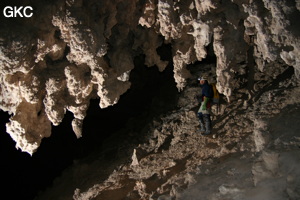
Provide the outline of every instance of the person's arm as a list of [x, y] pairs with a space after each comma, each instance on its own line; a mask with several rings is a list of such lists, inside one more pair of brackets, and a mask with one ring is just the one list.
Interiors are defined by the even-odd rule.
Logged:
[[206, 110], [206, 106], [209, 99], [208, 97], [204, 96], [204, 98], [202, 106], [202, 110]]
[[209, 86], [207, 85], [206, 84], [203, 88], [202, 93], [203, 97], [202, 104], [202, 110], [206, 110], [207, 104], [207, 103], [209, 100]]

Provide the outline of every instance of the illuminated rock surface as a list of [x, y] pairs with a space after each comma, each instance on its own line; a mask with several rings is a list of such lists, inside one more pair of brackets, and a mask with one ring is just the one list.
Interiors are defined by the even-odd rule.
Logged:
[[[298, 137], [287, 130], [283, 137], [272, 135], [271, 131], [274, 124], [268, 125], [272, 117], [280, 115], [281, 110], [299, 113], [299, 91], [298, 87], [300, 66], [299, 53], [300, 47], [299, 38], [300, 32], [298, 24], [300, 4], [297, 0], [293, 1], [284, 0], [278, 1], [265, 0], [253, 1], [226, 0], [222, 1], [200, 0], [173, 1], [169, 0], [89, 1], [72, 0], [58, 1], [51, 2], [45, 1], [31, 1], [35, 10], [33, 18], [4, 19], [0, 31], [0, 109], [11, 114], [10, 119], [6, 126], [6, 131], [16, 143], [16, 148], [33, 155], [38, 149], [44, 137], [51, 137], [52, 125], [57, 126], [61, 124], [67, 112], [72, 113], [74, 118], [71, 124], [77, 138], [84, 137], [82, 129], [91, 100], [99, 98], [99, 107], [103, 109], [117, 105], [122, 95], [131, 90], [131, 72], [136, 69], [135, 59], [140, 56], [144, 57], [144, 65], [157, 68], [162, 74], [168, 65], [172, 65], [174, 80], [180, 96], [175, 110], [164, 115], [156, 116], [141, 140], [119, 137], [126, 141], [126, 150], [122, 152], [122, 145], [117, 148], [121, 153], [115, 157], [119, 162], [110, 162], [106, 167], [108, 172], [112, 172], [111, 168], [118, 169], [111, 173], [95, 171], [101, 159], [88, 166], [81, 165], [70, 169], [87, 172], [83, 177], [76, 177], [63, 193], [59, 185], [54, 188], [55, 192], [44, 193], [49, 199], [59, 199], [50, 196], [60, 193], [61, 199], [92, 199], [107, 199], [112, 195], [119, 194], [114, 199], [151, 199], [176, 198], [189, 199], [182, 190], [199, 181], [196, 176], [215, 176], [219, 171], [204, 167], [216, 164], [217, 160], [232, 154], [246, 162], [254, 161], [250, 169], [240, 169], [249, 180], [243, 187], [255, 187], [278, 176], [287, 181], [285, 186], [279, 183], [290, 199], [299, 199], [298, 182], [291, 174], [282, 172], [289, 166], [278, 167], [284, 160], [283, 155], [297, 159], [295, 154], [286, 151], [297, 150]], [[208, 75], [223, 96], [223, 103], [218, 111], [214, 110], [215, 131], [218, 138], [202, 137], [197, 132], [198, 124], [195, 112], [197, 105], [194, 98], [200, 90], [193, 82], [203, 73]], [[211, 195], [211, 199], [234, 198], [243, 198], [249, 191], [232, 182], [216, 186], [219, 192]], [[170, 47], [168, 61], [162, 58], [164, 53], [158, 50], [166, 46]], [[116, 136], [109, 139], [108, 146], [119, 144]], [[227, 173], [234, 178], [236, 174], [233, 169], [225, 166]], [[216, 58], [214, 64], [204, 62]], [[65, 176], [70, 176], [77, 172], [66, 172]], [[228, 165], [238, 161], [228, 161]], [[24, 0], [24, 5], [31, 3]], [[131, 133], [136, 137], [137, 133]]]

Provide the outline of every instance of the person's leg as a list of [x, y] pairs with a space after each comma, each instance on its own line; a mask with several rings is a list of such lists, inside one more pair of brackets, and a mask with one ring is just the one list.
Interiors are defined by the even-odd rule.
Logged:
[[205, 130], [206, 130], [204, 134], [207, 135], [209, 135], [211, 132], [211, 122], [210, 115], [208, 114], [204, 114], [203, 117], [204, 122], [205, 126]]
[[199, 119], [200, 127], [200, 132], [203, 133], [206, 131], [205, 128], [205, 124], [204, 120], [203, 115], [200, 111], [198, 114], [197, 112], [197, 115]]

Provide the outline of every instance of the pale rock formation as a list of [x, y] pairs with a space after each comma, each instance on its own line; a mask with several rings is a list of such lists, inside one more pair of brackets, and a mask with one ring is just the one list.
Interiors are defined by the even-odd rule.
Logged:
[[246, 11], [249, 15], [245, 21], [246, 33], [248, 35], [256, 35], [254, 42], [256, 46], [255, 57], [259, 69], [264, 71], [264, 66], [266, 62], [271, 62], [276, 60], [280, 57], [289, 65], [294, 66], [297, 77], [299, 77], [299, 31], [295, 25], [297, 24], [296, 20], [296, 16], [299, 16], [299, 9], [284, 1], [273, 1], [265, 0], [261, 2], [253, 2], [248, 5], [243, 5]]
[[155, 9], [156, 11], [156, 4], [154, 3], [155, 2], [150, 0], [146, 2], [144, 8], [143, 15], [140, 17], [139, 22], [140, 25], [145, 26], [148, 28], [155, 24], [156, 20], [155, 17], [156, 19]]
[[11, 116], [10, 122], [6, 124], [7, 131], [16, 143], [16, 148], [27, 152], [32, 155], [39, 146], [43, 137], [49, 137], [51, 134], [51, 124], [47, 117], [46, 111], [41, 109], [41, 103], [33, 104], [27, 103], [26, 101], [20, 103], [17, 108], [16, 113], [12, 118]]
[[[127, 135], [117, 134], [106, 141], [107, 152], [97, 153], [97, 158], [91, 163], [90, 159], [82, 160], [65, 172], [63, 176], [58, 178], [55, 185], [38, 198], [43, 200], [56, 198], [69, 199], [73, 190], [73, 199], [119, 199], [125, 198], [132, 199], [170, 199], [183, 200], [205, 198], [211, 200], [236, 199], [299, 199], [300, 195], [299, 184], [299, 148], [300, 142], [299, 119], [300, 88], [297, 80], [291, 72], [288, 76], [278, 78], [272, 81], [272, 88], [267, 81], [259, 96], [246, 106], [242, 100], [235, 100], [231, 103], [224, 103], [218, 113], [215, 104], [213, 119], [213, 132], [216, 137], [199, 135], [199, 123], [194, 111], [196, 103], [194, 97], [200, 89], [190, 81], [179, 97], [178, 108], [159, 116], [148, 125], [140, 132]], [[111, 162], [106, 159], [114, 151], [116, 158]], [[136, 137], [143, 138], [143, 142], [137, 141], [133, 142]], [[81, 181], [94, 179], [92, 178], [97, 176], [96, 181]], [[201, 70], [201, 66], [197, 66], [198, 70]]]
[[159, 25], [160, 30], [159, 28], [160, 33], [164, 36], [166, 40], [173, 39], [177, 39], [181, 37], [182, 25], [179, 20], [176, 10], [177, 6], [175, 5], [174, 1], [170, 0], [158, 0], [157, 9], [158, 14], [157, 15], [157, 22]]
[[[260, 83], [253, 84], [258, 80], [267, 81], [273, 79], [285, 69], [284, 64], [294, 67], [296, 76], [300, 77], [299, 44], [299, 29], [297, 23], [299, 16], [299, 1], [282, 0], [278, 1], [264, 0], [254, 1], [246, 0], [240, 1], [232, 0], [217, 1], [206, 0], [184, 1], [163, 0], [129, 1], [113, 0], [98, 1], [66, 0], [50, 4], [43, 1], [36, 3], [36, 16], [28, 19], [15, 19], [21, 26], [16, 26], [8, 20], [1, 26], [0, 49], [0, 109], [11, 114], [11, 121], [7, 126], [7, 131], [17, 143], [17, 147], [31, 154], [38, 148], [42, 138], [50, 136], [51, 129], [50, 122], [54, 125], [60, 124], [66, 112], [70, 111], [75, 115], [72, 125], [77, 137], [81, 137], [81, 128], [91, 98], [100, 98], [100, 107], [104, 108], [116, 104], [121, 96], [130, 88], [130, 73], [134, 66], [134, 56], [145, 54], [145, 65], [158, 67], [159, 71], [163, 71], [169, 62], [161, 60], [156, 50], [165, 43], [171, 45], [174, 70], [174, 78], [179, 91], [184, 90], [188, 79], [192, 77], [187, 67], [191, 64], [204, 59], [208, 56], [207, 48], [212, 47], [217, 60], [215, 73], [218, 90], [230, 101], [247, 93], [249, 100], [261, 87]], [[40, 121], [44, 131], [31, 130], [34, 125], [33, 119]], [[239, 90], [242, 86], [245, 90]]]
[[[158, 66], [159, 71], [164, 71], [168, 64], [168, 61], [162, 61], [156, 50], [157, 48], [158, 47], [162, 45], [162, 40], [156, 32], [152, 29], [148, 31], [144, 31], [143, 29], [137, 29], [135, 38], [136, 38], [134, 42], [133, 49], [136, 50], [141, 47], [146, 56], [145, 61], [145, 65], [149, 67], [156, 65]], [[148, 38], [152, 38], [149, 41]]]

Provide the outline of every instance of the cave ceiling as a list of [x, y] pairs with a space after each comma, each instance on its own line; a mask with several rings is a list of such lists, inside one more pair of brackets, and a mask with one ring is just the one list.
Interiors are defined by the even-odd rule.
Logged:
[[[145, 66], [155, 67], [161, 72], [171, 63], [178, 92], [184, 90], [191, 73], [188, 68], [191, 64], [205, 60], [212, 53], [216, 58], [214, 77], [219, 91], [229, 102], [236, 97], [235, 90], [243, 87], [245, 80], [271, 79], [282, 73], [286, 66], [292, 66], [296, 77], [299, 78], [300, 65], [299, 54], [300, 49], [298, 24], [300, 4], [299, 0], [282, 0], [278, 1], [268, 0], [222, 0], [218, 1], [208, 0], [126, 0], [95, 0], [85, 1], [81, 0], [27, 1], [11, 1], [0, 8], [4, 11], [4, 6], [31, 6], [25, 14], [33, 13], [30, 17], [4, 17], [5, 12], [1, 12], [0, 45], [0, 110], [10, 113], [10, 119], [6, 126], [7, 131], [16, 143], [16, 148], [31, 154], [37, 150], [43, 138], [51, 136], [51, 125], [57, 126], [61, 123], [67, 111], [73, 113], [72, 129], [79, 139], [82, 135], [82, 126], [91, 99], [100, 98], [99, 105], [102, 109], [117, 104], [122, 95], [131, 88], [130, 73], [135, 67], [134, 58], [140, 55], [145, 55]], [[164, 45], [171, 45], [170, 61], [163, 60], [157, 49]], [[248, 85], [247, 90], [250, 96], [253, 85]], [[264, 73], [264, 76], [256, 76], [256, 72]], [[212, 47], [212, 52], [208, 52], [208, 47]]]

